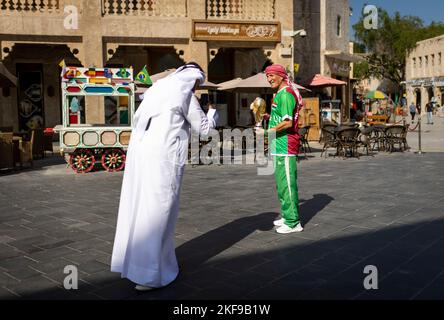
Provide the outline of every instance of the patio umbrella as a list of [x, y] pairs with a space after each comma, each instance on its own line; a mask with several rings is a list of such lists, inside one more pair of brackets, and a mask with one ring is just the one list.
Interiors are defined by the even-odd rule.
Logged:
[[[219, 90], [224, 90], [242, 92], [256, 92], [259, 90], [268, 91], [272, 94], [274, 92], [269, 83], [264, 72], [262, 72], [247, 78], [240, 80], [234, 79], [231, 83], [227, 83], [221, 84]], [[296, 84], [297, 88], [300, 90], [305, 90], [310, 91], [306, 88]]]
[[234, 85], [238, 83], [243, 79], [241, 78], [236, 78], [234, 79], [217, 84], [219, 85], [218, 90], [226, 90], [226, 88], [230, 88]]
[[315, 87], [322, 87], [339, 86], [346, 85], [347, 83], [343, 81], [339, 80], [319, 74], [315, 74], [313, 77], [303, 82], [303, 84], [308, 86]]
[[0, 61], [0, 87], [16, 87], [18, 82], [16, 77], [11, 73], [10, 73], [4, 65]]
[[376, 91], [371, 91], [366, 94], [365, 97], [367, 99], [388, 99], [388, 96], [384, 93], [378, 90], [374, 90]]

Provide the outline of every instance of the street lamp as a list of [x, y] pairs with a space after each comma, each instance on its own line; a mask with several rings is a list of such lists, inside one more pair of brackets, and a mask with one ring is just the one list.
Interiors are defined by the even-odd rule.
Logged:
[[295, 38], [296, 36], [300, 36], [301, 38], [305, 38], [307, 35], [307, 33], [305, 29], [300, 29], [295, 31], [293, 30], [284, 30], [283, 32], [283, 36], [285, 36], [292, 37], [293, 41], [292, 46], [292, 55], [291, 53], [292, 59], [292, 66], [291, 71], [293, 82], [295, 78], [294, 75], [294, 62], [295, 42]]

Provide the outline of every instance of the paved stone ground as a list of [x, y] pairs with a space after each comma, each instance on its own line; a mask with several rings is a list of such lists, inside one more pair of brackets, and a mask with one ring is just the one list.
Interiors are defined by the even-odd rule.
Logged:
[[[141, 294], [134, 291], [132, 283], [109, 271], [110, 258], [114, 236], [122, 173], [94, 172], [82, 175], [75, 174], [56, 156], [36, 163], [36, 169], [0, 175], [0, 299], [191, 299], [444, 299], [444, 293], [444, 181], [444, 152], [428, 152], [421, 156], [410, 153], [381, 153], [356, 159], [320, 158], [317, 152], [298, 163], [302, 221], [306, 228], [303, 233], [284, 235], [276, 234], [272, 225], [279, 208], [272, 176], [258, 176], [255, 166], [187, 166], [181, 197], [181, 206], [176, 235], [177, 253], [182, 272], [174, 283], [163, 289]], [[63, 290], [64, 269], [65, 265], [77, 265], [79, 272], [79, 290]], [[378, 290], [364, 290], [364, 267], [371, 264], [378, 268]], [[425, 137], [425, 143], [441, 134], [436, 125]]]

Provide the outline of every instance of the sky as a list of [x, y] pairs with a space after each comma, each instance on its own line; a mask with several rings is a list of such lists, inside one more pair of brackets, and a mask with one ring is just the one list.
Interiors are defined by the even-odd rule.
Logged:
[[352, 27], [352, 25], [358, 22], [363, 8], [365, 4], [370, 4], [384, 9], [391, 15], [398, 10], [403, 15], [411, 15], [420, 17], [424, 22], [425, 25], [429, 25], [433, 21], [444, 22], [444, 0], [349, 0], [349, 5], [353, 10], [353, 14], [350, 18], [350, 39], [354, 39], [354, 33]]

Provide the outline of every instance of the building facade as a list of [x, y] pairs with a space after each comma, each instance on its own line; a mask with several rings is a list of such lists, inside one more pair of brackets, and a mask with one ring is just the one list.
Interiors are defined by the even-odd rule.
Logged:
[[[61, 122], [60, 62], [63, 58], [67, 65], [90, 67], [133, 67], [136, 74], [145, 64], [150, 74], [177, 67], [187, 61], [197, 61], [207, 72], [209, 81], [219, 83], [239, 77], [245, 78], [263, 70], [271, 63], [282, 63], [289, 71], [293, 70], [293, 62], [300, 64], [300, 70], [296, 75], [297, 79], [310, 77], [317, 72], [347, 81], [351, 59], [348, 53], [348, 31], [349, 11], [348, 0], [333, 1], [321, 0], [75, 0], [31, 0], [21, 1], [5, 0], [0, 2], [0, 46], [1, 60], [10, 71], [18, 76], [19, 84], [18, 88], [3, 88], [0, 95], [0, 126], [13, 126], [16, 132], [39, 126], [53, 127]], [[257, 94], [220, 94], [216, 97], [224, 126], [249, 125], [252, 120], [249, 104]], [[86, 123], [105, 123], [107, 117], [106, 108], [91, 107], [99, 101], [86, 101]], [[294, 38], [283, 35], [283, 31], [306, 28], [307, 38]], [[347, 88], [332, 92], [333, 96], [341, 98], [348, 105], [350, 100]]]
[[346, 87], [339, 87], [329, 88], [326, 93], [334, 99], [338, 99], [342, 101], [341, 112], [344, 118], [349, 116], [349, 107], [352, 100], [352, 85], [350, 84], [352, 63], [361, 59], [353, 55], [353, 50], [349, 40], [349, 18], [351, 13], [348, 0], [339, 0], [335, 1], [321, 0], [305, 0], [303, 1], [295, 1], [295, 8], [294, 29], [304, 29], [308, 32], [306, 38], [295, 38], [295, 63], [299, 65], [299, 69], [295, 76], [296, 80], [304, 81], [315, 74], [320, 74], [341, 80], [347, 82]]
[[410, 53], [406, 59], [406, 89], [408, 104], [412, 102], [421, 106], [422, 112], [425, 112], [425, 105], [433, 99], [440, 105], [444, 105], [444, 63], [443, 59], [444, 49], [444, 35], [418, 42], [416, 47]]

